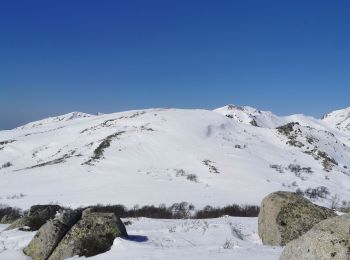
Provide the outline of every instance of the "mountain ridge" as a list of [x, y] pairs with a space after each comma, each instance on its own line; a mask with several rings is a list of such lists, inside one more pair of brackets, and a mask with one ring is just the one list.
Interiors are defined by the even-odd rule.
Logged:
[[33, 122], [12, 130], [0, 131], [0, 203], [14, 205], [26, 208], [33, 204], [56, 201], [65, 205], [76, 206], [98, 203], [120, 203], [130, 206], [137, 204], [154, 204], [187, 201], [199, 206], [238, 203], [258, 204], [263, 196], [275, 190], [304, 191], [324, 186], [330, 193], [325, 197], [314, 197], [317, 203], [327, 206], [335, 195], [341, 200], [350, 200], [349, 191], [350, 132], [344, 124], [338, 125], [336, 119], [345, 117], [347, 110], [339, 111], [335, 114], [329, 113], [328, 119], [317, 119], [302, 115], [278, 116], [268, 111], [261, 111], [251, 107], [228, 105], [214, 110], [196, 109], [147, 109], [97, 115], [74, 112]]

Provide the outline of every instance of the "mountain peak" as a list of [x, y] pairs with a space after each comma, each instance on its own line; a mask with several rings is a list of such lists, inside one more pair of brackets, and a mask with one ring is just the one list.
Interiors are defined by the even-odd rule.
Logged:
[[50, 117], [36, 121], [26, 124], [17, 128], [17, 129], [21, 129], [34, 128], [46, 125], [51, 123], [55, 123], [63, 121], [68, 121], [76, 119], [91, 117], [93, 117], [93, 115], [77, 111], [74, 111], [69, 113], [53, 117]]
[[73, 112], [68, 113], [58, 117], [65, 118], [67, 120], [71, 120], [73, 119], [89, 117], [93, 116], [93, 115], [82, 112], [77, 111], [73, 111]]
[[350, 113], [350, 107], [345, 108], [336, 110], [335, 110], [329, 113], [325, 114], [322, 118], [322, 120], [332, 117], [340, 117], [340, 118], [348, 116]]
[[269, 111], [262, 111], [252, 107], [248, 106], [239, 106], [230, 104], [223, 107], [215, 109], [214, 111], [224, 115], [227, 117], [232, 119], [240, 123], [249, 124], [255, 126], [269, 128], [273, 128], [284, 123], [285, 122], [280, 120], [282, 119]]
[[328, 125], [332, 127], [334, 127], [340, 130], [344, 131], [350, 130], [350, 107], [347, 107], [347, 108], [336, 110], [331, 112], [327, 114], [322, 117], [322, 121], [326, 123]]

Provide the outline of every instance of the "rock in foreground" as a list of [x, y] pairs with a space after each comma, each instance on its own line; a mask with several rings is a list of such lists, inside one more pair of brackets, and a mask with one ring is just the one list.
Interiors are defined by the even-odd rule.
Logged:
[[331, 210], [314, 204], [300, 195], [289, 192], [279, 191], [270, 194], [264, 198], [261, 204], [258, 220], [258, 231], [264, 245], [286, 245], [288, 242], [297, 238], [308, 231], [317, 223], [325, 219], [336, 216], [336, 214]]
[[121, 236], [127, 237], [127, 233], [124, 225], [118, 217], [113, 213], [108, 213], [92, 212], [88, 210], [83, 213], [82, 218], [74, 225], [61, 241], [48, 259], [51, 260], [60, 260], [69, 258], [77, 255], [89, 257], [108, 251], [112, 245], [115, 238]]
[[281, 255], [280, 260], [309, 260], [332, 259], [343, 259], [345, 260], [350, 259], [350, 213], [345, 215], [325, 220], [317, 224], [310, 230], [299, 238], [288, 243]]
[[78, 211], [68, 210], [64, 210], [59, 216], [54, 219], [49, 221], [41, 227], [37, 233], [31, 241], [28, 246], [24, 248], [23, 252], [27, 255], [31, 257], [35, 260], [44, 260], [48, 258], [61, 240], [70, 229], [79, 219], [81, 215]]

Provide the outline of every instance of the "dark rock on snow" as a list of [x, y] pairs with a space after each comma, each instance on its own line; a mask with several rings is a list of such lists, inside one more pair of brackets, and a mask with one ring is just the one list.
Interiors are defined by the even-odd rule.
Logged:
[[18, 228], [20, 228], [24, 230], [28, 230], [33, 231], [37, 230], [49, 220], [54, 218], [58, 211], [62, 210], [61, 206], [55, 205], [35, 205], [30, 208], [30, 209], [27, 215], [13, 222], [7, 229], [8, 230]]

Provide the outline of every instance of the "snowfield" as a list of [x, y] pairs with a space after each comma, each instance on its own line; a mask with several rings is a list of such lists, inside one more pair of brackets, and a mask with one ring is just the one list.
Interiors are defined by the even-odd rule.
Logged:
[[[138, 259], [150, 260], [155, 259], [186, 259], [190, 260], [195, 259], [242, 259], [251, 260], [262, 259], [271, 260], [278, 259], [283, 247], [271, 247], [262, 245], [257, 233], [257, 218], [248, 218], [230, 217], [226, 216], [221, 218], [202, 220], [160, 220], [144, 218], [132, 219], [124, 219], [124, 221], [132, 221], [127, 227], [130, 239], [116, 238], [110, 251], [90, 258], [95, 260]], [[30, 259], [22, 253], [22, 249], [27, 245], [36, 232], [26, 232], [15, 230], [1, 232], [8, 225], [0, 225], [0, 258], [8, 260], [14, 259], [18, 260]], [[85, 259], [85, 257], [75, 257], [71, 259]]]
[[195, 109], [153, 109], [96, 115], [92, 115], [76, 112], [31, 123], [12, 130], [0, 131], [0, 203], [27, 209], [34, 204], [55, 203], [75, 207], [100, 203], [123, 204], [129, 207], [164, 203], [168, 205], [177, 202], [186, 201], [194, 204], [197, 209], [207, 205], [222, 206], [234, 203], [259, 205], [263, 197], [271, 192], [278, 190], [294, 191], [298, 189], [304, 191], [309, 188], [326, 187], [329, 192], [324, 198], [313, 198], [317, 203], [329, 206], [334, 195], [340, 200], [350, 200], [350, 129], [350, 108], [333, 112], [320, 119], [299, 115], [280, 117], [270, 112], [262, 111], [253, 108], [229, 105], [212, 111]]
[[0, 259], [3, 260], [31, 259], [32, 258], [26, 256], [22, 251], [24, 247], [28, 245], [31, 240], [34, 236], [36, 232], [26, 232], [17, 230], [5, 231], [4, 231], [9, 225], [0, 224]]

